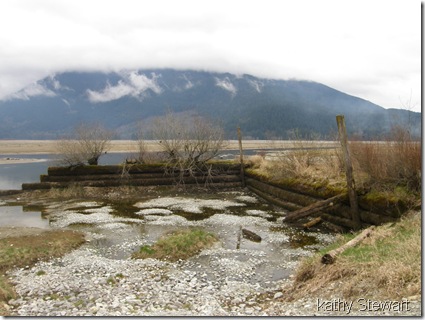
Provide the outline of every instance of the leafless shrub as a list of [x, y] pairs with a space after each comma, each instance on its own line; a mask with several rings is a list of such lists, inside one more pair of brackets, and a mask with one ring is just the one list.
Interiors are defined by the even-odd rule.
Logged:
[[179, 181], [183, 183], [183, 176], [188, 175], [196, 178], [196, 173], [201, 173], [208, 179], [212, 173], [210, 166], [207, 165], [207, 161], [215, 157], [224, 146], [224, 133], [221, 127], [205, 119], [198, 116], [188, 117], [178, 117], [171, 113], [169, 113], [164, 116], [156, 120], [153, 131], [154, 138], [158, 140], [161, 147], [166, 157], [167, 167], [170, 174], [179, 173]]
[[59, 140], [57, 143], [57, 149], [62, 157], [60, 161], [63, 164], [69, 166], [75, 166], [88, 164], [91, 165], [97, 165], [100, 157], [103, 154], [108, 150], [113, 133], [102, 126], [98, 124], [81, 124], [75, 128], [74, 132], [72, 137]]

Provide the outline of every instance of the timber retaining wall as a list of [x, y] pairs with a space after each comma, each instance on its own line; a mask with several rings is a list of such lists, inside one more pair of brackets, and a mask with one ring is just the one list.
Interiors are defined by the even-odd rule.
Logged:
[[94, 166], [64, 167], [48, 167], [48, 175], [41, 175], [39, 183], [26, 183], [22, 184], [22, 190], [29, 190], [59, 188], [65, 188], [76, 183], [80, 186], [101, 187], [112, 187], [129, 185], [134, 186], [147, 186], [172, 185], [177, 183], [205, 185], [221, 187], [241, 187], [240, 169], [240, 165], [228, 164], [219, 164], [211, 166], [210, 175], [206, 175], [202, 173], [196, 173], [189, 175], [188, 173], [177, 171], [171, 172], [167, 172], [167, 168], [163, 165], [114, 165]]
[[[294, 211], [310, 205], [316, 202], [338, 195], [339, 193], [324, 189], [316, 190], [312, 187], [299, 184], [292, 185], [270, 181], [263, 177], [256, 175], [248, 171], [245, 174], [245, 181], [246, 185], [250, 190], [266, 200], [289, 211]], [[361, 195], [358, 197], [361, 222], [363, 226], [372, 225], [376, 225], [397, 220], [401, 216], [403, 209], [398, 204], [386, 203], [378, 204], [370, 201], [366, 195]], [[351, 219], [351, 214], [348, 197], [343, 200], [312, 215], [314, 217], [319, 216], [324, 220], [336, 225], [349, 229], [355, 228], [355, 225]]]

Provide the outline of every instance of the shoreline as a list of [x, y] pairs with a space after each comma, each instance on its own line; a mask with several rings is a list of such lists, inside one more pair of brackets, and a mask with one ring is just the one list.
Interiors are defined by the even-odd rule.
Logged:
[[[4, 155], [11, 154], [57, 154], [56, 146], [57, 140], [0, 140], [0, 154]], [[138, 152], [138, 141], [132, 140], [111, 140], [108, 152]], [[244, 142], [244, 149], [269, 148], [273, 148], [273, 141], [267, 140], [248, 140]], [[144, 142], [148, 152], [149, 151], [160, 151], [159, 142], [155, 140], [147, 140]], [[238, 150], [238, 140], [227, 140], [225, 144], [224, 150]]]
[[[58, 140], [0, 140], [0, 155], [3, 156], [21, 154], [58, 154], [56, 144]], [[281, 140], [277, 141], [273, 140], [242, 140], [243, 150], [265, 149], [296, 148], [300, 141]], [[112, 140], [108, 152], [114, 153], [133, 152], [138, 152], [138, 141], [134, 140]], [[147, 140], [144, 141], [147, 151], [162, 151], [157, 140]], [[225, 140], [225, 144], [223, 150], [239, 150], [238, 140]], [[335, 145], [335, 141], [307, 141], [304, 143], [313, 144], [328, 145], [330, 146]]]

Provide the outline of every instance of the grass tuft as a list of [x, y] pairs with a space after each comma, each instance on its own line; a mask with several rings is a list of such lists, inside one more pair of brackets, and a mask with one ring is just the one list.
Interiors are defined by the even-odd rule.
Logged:
[[188, 230], [183, 230], [174, 232], [161, 237], [156, 243], [151, 246], [145, 245], [140, 248], [138, 252], [133, 253], [132, 257], [138, 259], [152, 258], [170, 261], [177, 261], [180, 259], [186, 259], [195, 255], [205, 248], [211, 247], [213, 243], [217, 241], [217, 237], [212, 234], [199, 229], [190, 229]]

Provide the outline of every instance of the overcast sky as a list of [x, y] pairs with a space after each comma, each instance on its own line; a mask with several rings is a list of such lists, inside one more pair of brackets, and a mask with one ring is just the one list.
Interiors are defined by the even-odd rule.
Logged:
[[117, 71], [124, 69], [149, 68], [170, 68], [204, 70], [242, 74], [246, 73], [261, 77], [280, 79], [297, 79], [317, 81], [341, 91], [360, 97], [387, 108], [409, 108], [415, 111], [421, 111], [421, 0], [188, 0], [0, 0], [0, 99], [45, 76], [63, 71], [84, 70]]

